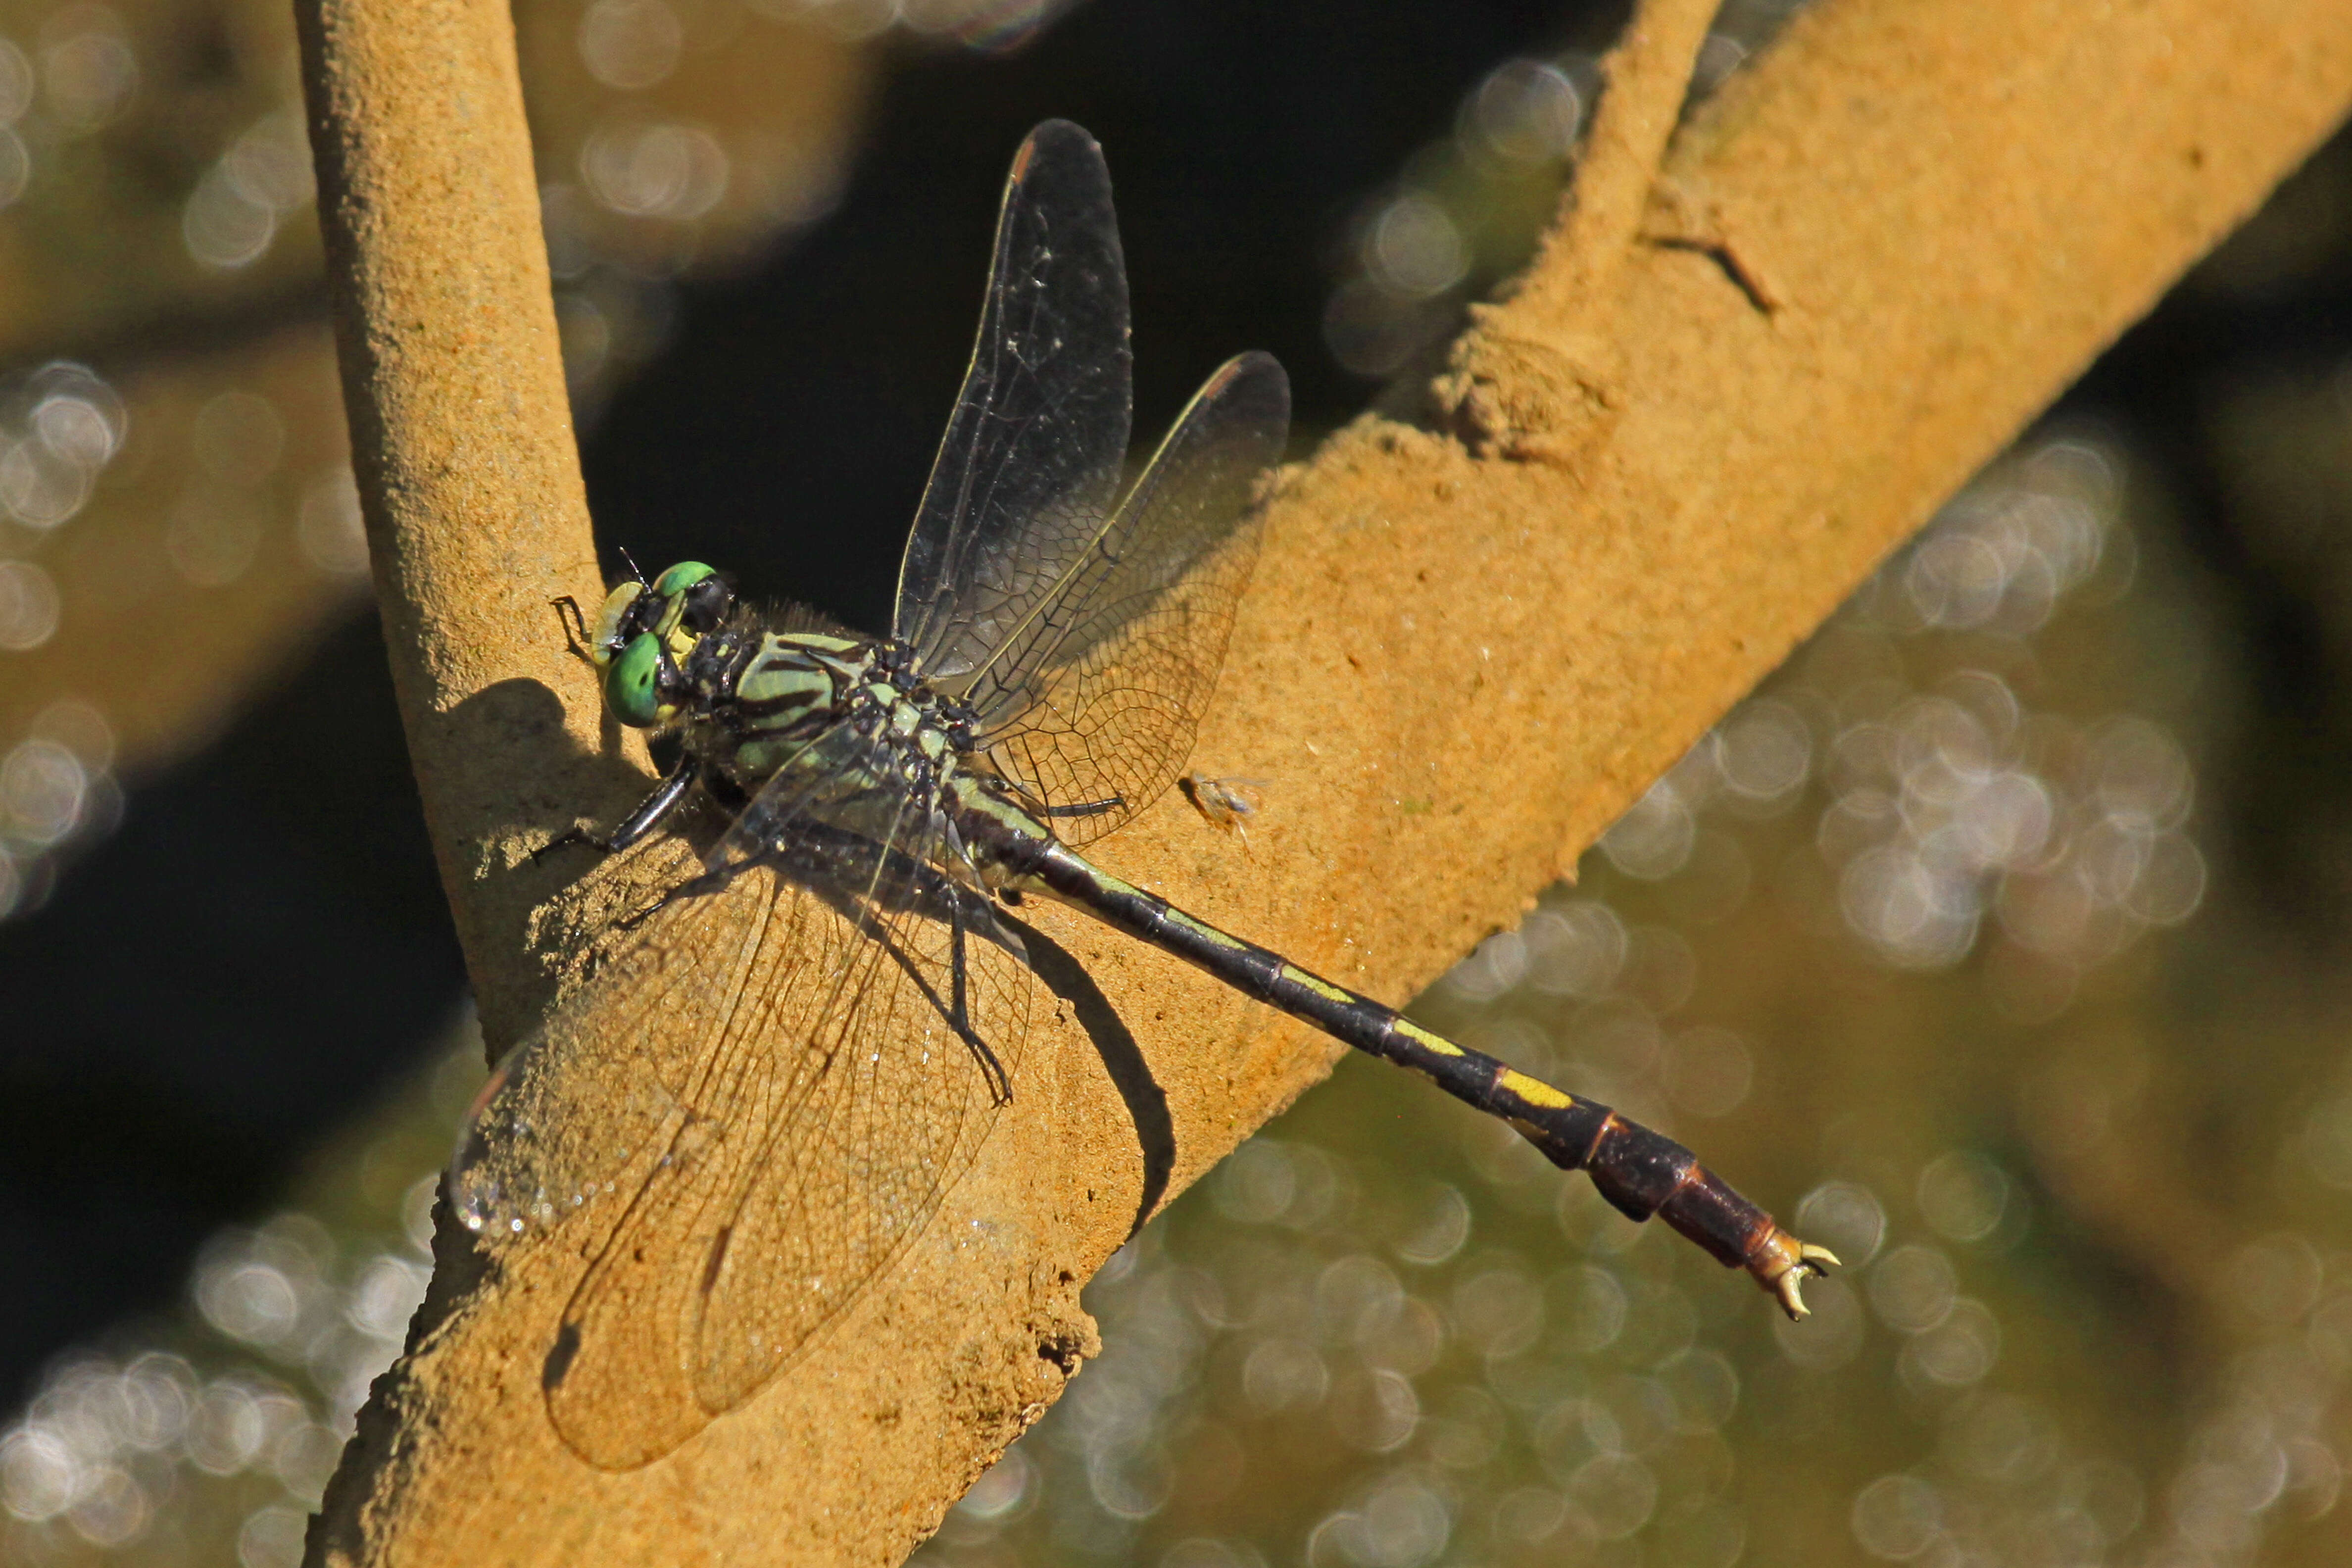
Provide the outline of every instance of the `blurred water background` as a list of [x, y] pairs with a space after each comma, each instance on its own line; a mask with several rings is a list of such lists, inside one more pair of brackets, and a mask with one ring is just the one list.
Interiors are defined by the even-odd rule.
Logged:
[[[1914, 1563], [1939, 1568], [2341, 1563], [2352, 1370], [2351, 731], [2352, 520], [2352, 142], [2339, 139], [1657, 785], [1516, 931], [1492, 936], [1417, 1004], [1423, 1019], [1681, 1136], [1847, 1260], [1793, 1329], [1686, 1245], [1623, 1222], [1511, 1136], [1395, 1074], [1352, 1061], [1130, 1243], [1089, 1289], [1107, 1349], [919, 1554], [929, 1568], [1094, 1562], [1205, 1568]], [[482, 1069], [375, 640], [328, 340], [289, 22], [264, 0], [0, 0], [0, 1563], [289, 1565], [344, 1434], [423, 1290], [433, 1176]], [[601, 536], [654, 560], [698, 554], [873, 626], [968, 342], [1003, 159], [1037, 118], [1076, 118], [1108, 145], [1136, 291], [1139, 428], [1153, 428], [1234, 347], [1268, 346], [1292, 368], [1305, 435], [1333, 427], [1524, 258], [1558, 194], [1619, 8], [1507, 3], [1154, 7], [1121, 0], [530, 0], [517, 8], [561, 323]], [[1790, 6], [1731, 0], [1701, 60], [1705, 88], [1766, 45]], [[1284, 784], [1251, 778], [1261, 856]]]

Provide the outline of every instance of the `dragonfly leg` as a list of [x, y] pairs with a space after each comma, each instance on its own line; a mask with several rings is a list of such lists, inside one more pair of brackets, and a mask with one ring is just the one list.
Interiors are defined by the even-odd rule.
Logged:
[[1039, 809], [1041, 816], [1049, 818], [1074, 818], [1097, 816], [1122, 809], [1126, 804], [1123, 796], [1114, 795], [1104, 800], [1059, 805], [1042, 805]]
[[606, 855], [615, 852], [619, 847], [608, 838], [596, 836], [576, 823], [572, 826], [530, 851], [528, 858], [535, 867], [554, 852], [577, 845], [589, 847]]
[[950, 903], [952, 1008], [947, 1015], [950, 1025], [971, 1049], [991, 1088], [992, 1096], [998, 1104], [1009, 1103], [1013, 1094], [1008, 1074], [992, 1048], [971, 1024], [967, 1003], [967, 926], [960, 903]]
[[572, 596], [565, 595], [550, 601], [551, 606], [556, 608], [564, 629], [567, 644], [575, 655], [591, 663], [594, 663], [593, 637], [581, 607]]
[[951, 943], [951, 1009], [949, 1016], [950, 1023], [960, 1027], [968, 1027], [967, 989], [968, 976], [965, 925], [960, 903], [951, 902], [950, 908]]
[[698, 762], [689, 754], [681, 758], [659, 786], [625, 816], [610, 836], [601, 837], [576, 825], [530, 853], [534, 866], [557, 850], [578, 843], [607, 855], [626, 849], [644, 837], [679, 805], [698, 774]]
[[1010, 1077], [995, 1052], [970, 1022], [966, 1007], [967, 967], [967, 921], [959, 902], [950, 898], [948, 919], [950, 934], [951, 996], [943, 998], [919, 966], [903, 951], [886, 923], [868, 910], [862, 911], [857, 923], [909, 976], [930, 1005], [971, 1053], [997, 1105], [1008, 1104], [1013, 1096]]

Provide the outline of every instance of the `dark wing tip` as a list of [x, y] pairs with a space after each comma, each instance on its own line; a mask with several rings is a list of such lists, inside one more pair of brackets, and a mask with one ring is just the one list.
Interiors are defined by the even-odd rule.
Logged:
[[1097, 145], [1095, 138], [1082, 127], [1066, 118], [1053, 117], [1040, 121], [1032, 129], [1024, 140], [1026, 144], [1073, 143], [1091, 147]]
[[1286, 437], [1291, 412], [1291, 393], [1286, 370], [1271, 353], [1253, 349], [1231, 358], [1213, 374], [1200, 395], [1202, 401], [1215, 400], [1222, 410], [1247, 411], [1249, 425], [1270, 433], [1277, 449]]
[[1087, 131], [1071, 121], [1055, 118], [1040, 121], [1027, 134], [1015, 155], [1010, 174], [1010, 182], [1017, 184], [1039, 158], [1056, 163], [1070, 159], [1085, 159], [1101, 166], [1105, 161], [1099, 142]]
[[1114, 297], [1121, 348], [1125, 342], [1127, 303], [1124, 262], [1117, 229], [1110, 175], [1102, 148], [1089, 132], [1067, 120], [1047, 120], [1033, 128], [1013, 157], [1001, 204], [991, 285], [991, 310], [998, 290], [1047, 258], [1047, 250], [1069, 253], [1055, 261], [1056, 270]]

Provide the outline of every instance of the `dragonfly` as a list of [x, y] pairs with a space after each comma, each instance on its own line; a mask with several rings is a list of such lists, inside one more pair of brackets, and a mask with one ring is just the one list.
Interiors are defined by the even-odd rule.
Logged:
[[541, 1376], [555, 1429], [591, 1463], [623, 1470], [665, 1454], [782, 1373], [900, 1256], [938, 1209], [1019, 1087], [1036, 981], [1014, 912], [1029, 899], [1058, 900], [1495, 1115], [1636, 1221], [1657, 1216], [1802, 1315], [1801, 1283], [1835, 1259], [1795, 1237], [1659, 1132], [1519, 1072], [1116, 877], [1080, 853], [1161, 797], [1182, 769], [1258, 552], [1264, 488], [1288, 439], [1289, 383], [1270, 354], [1244, 353], [1212, 374], [1122, 494], [1131, 409], [1127, 286], [1108, 172], [1095, 140], [1068, 121], [1045, 121], [1027, 137], [1007, 179], [976, 345], [906, 546], [890, 636], [862, 637], [805, 612], [762, 613], [707, 563], [679, 563], [648, 579], [631, 567], [590, 624], [574, 605], [568, 632], [597, 668], [609, 716], [674, 742], [678, 758], [649, 796], [602, 837], [578, 826], [559, 839], [624, 851], [698, 804], [729, 824], [583, 994], [500, 1065], [467, 1123], [449, 1175], [454, 1209], [490, 1246], [562, 1226], [587, 1263]]

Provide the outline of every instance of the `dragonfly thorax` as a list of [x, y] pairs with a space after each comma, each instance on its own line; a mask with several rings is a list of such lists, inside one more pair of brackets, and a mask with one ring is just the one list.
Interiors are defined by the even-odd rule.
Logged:
[[612, 589], [601, 609], [587, 651], [604, 676], [605, 706], [620, 722], [640, 728], [693, 730], [714, 723], [735, 732], [781, 737], [845, 720], [872, 733], [892, 725], [906, 735], [923, 722], [950, 732], [966, 746], [971, 716], [956, 703], [929, 690], [913, 648], [898, 640], [861, 638], [828, 630], [773, 628], [739, 605], [725, 580], [702, 563], [676, 563], [650, 582], [636, 574]]
[[959, 704], [932, 690], [920, 679], [909, 650], [888, 640], [862, 640], [817, 632], [781, 632], [744, 626], [703, 637], [683, 666], [688, 696], [677, 724], [688, 750], [747, 794], [755, 791], [820, 736], [855, 736], [876, 771], [891, 773], [890, 784], [926, 793], [937, 787], [968, 742], [968, 716]]
[[602, 609], [589, 652], [605, 674], [605, 705], [621, 722], [675, 734], [706, 783], [748, 802], [788, 773], [832, 773], [830, 813], [844, 826], [888, 800], [910, 808], [918, 818], [975, 808], [1017, 820], [1035, 838], [1048, 837], [1004, 796], [1002, 779], [976, 749], [974, 712], [963, 700], [932, 687], [909, 643], [775, 622], [738, 605], [722, 579], [700, 563], [684, 563], [648, 581], [636, 575], [614, 587]]

